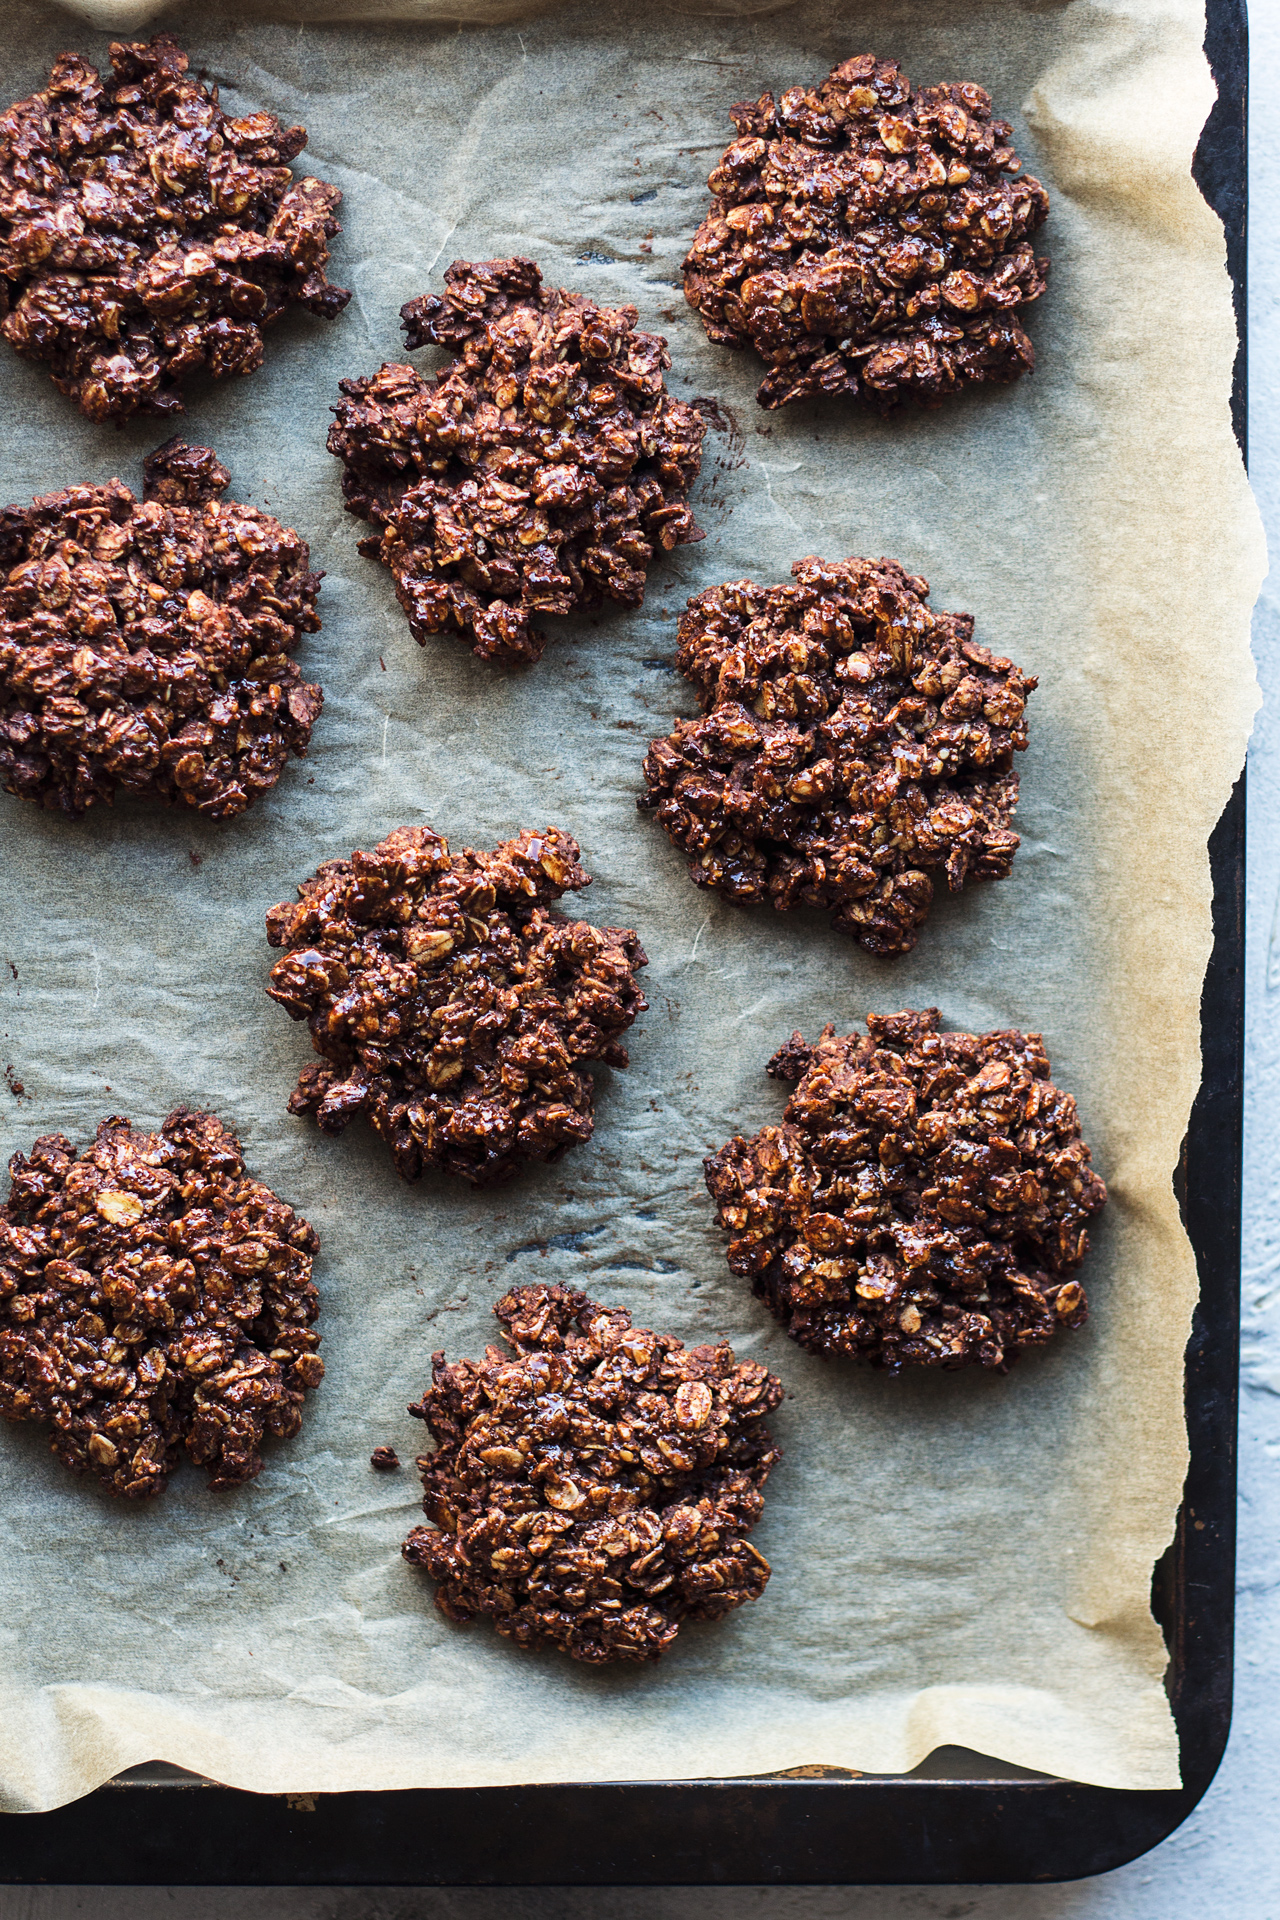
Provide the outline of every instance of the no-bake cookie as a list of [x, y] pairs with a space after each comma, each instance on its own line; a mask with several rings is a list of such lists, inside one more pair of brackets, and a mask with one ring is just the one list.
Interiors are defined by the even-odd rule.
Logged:
[[216, 820], [236, 815], [275, 784], [290, 754], [304, 754], [323, 699], [321, 687], [304, 682], [290, 654], [320, 623], [315, 610], [320, 575], [310, 570], [307, 543], [260, 509], [217, 498], [230, 481], [211, 450], [174, 439], [147, 458], [142, 503], [120, 481], [71, 487], [0, 511], [0, 786], [17, 796], [75, 815], [120, 793], [182, 803]]
[[1048, 216], [1048, 197], [1038, 180], [1021, 176], [1008, 123], [993, 118], [988, 93], [972, 83], [913, 88], [897, 63], [865, 54], [838, 65], [817, 88], [796, 86], [729, 109], [738, 134], [708, 178], [714, 199], [684, 263], [685, 293], [714, 342], [753, 349], [770, 368], [756, 397], [768, 409], [805, 398], [848, 393], [886, 412], [910, 396], [929, 406], [972, 384], [1011, 381], [1034, 367], [1034, 352], [1018, 312], [1042, 294], [1049, 262], [1035, 254], [1030, 239]]
[[890, 559], [829, 562], [811, 557], [794, 564], [794, 585], [767, 588], [739, 580], [693, 596], [679, 624], [676, 664], [698, 691], [704, 711], [649, 747], [641, 800], [686, 854], [694, 882], [739, 902], [818, 906], [873, 954], [897, 954], [913, 948], [932, 901], [935, 874], [957, 891], [970, 881], [1007, 877], [1020, 839], [1010, 826], [1019, 788], [1012, 755], [1027, 745], [1025, 703], [1037, 681], [974, 640], [972, 616], [929, 609], [927, 583]]
[[508, 1177], [527, 1160], [551, 1160], [592, 1133], [594, 1086], [586, 1063], [628, 1064], [620, 1035], [647, 1006], [634, 975], [647, 960], [634, 932], [569, 920], [554, 907], [563, 894], [589, 885], [575, 840], [556, 829], [526, 830], [488, 854], [467, 849], [453, 856], [445, 840], [427, 826], [394, 831], [372, 851], [328, 862], [298, 888], [301, 903], [281, 902], [267, 917], [268, 939], [287, 950], [271, 970], [269, 994], [308, 1027], [323, 1064], [304, 1068], [288, 1107], [335, 1135], [361, 1113], [389, 1147], [400, 1175], [409, 1180], [435, 1166], [482, 1185]]
[[771, 1076], [797, 1083], [780, 1125], [764, 1127], [750, 1139], [735, 1137], [704, 1163], [719, 1222], [731, 1235], [727, 1258], [801, 1345], [816, 1353], [858, 1355], [892, 1371], [907, 1366], [1005, 1368], [1020, 1350], [1084, 1323], [1088, 1304], [1076, 1274], [1088, 1250], [1087, 1223], [1106, 1203], [1106, 1187], [1092, 1169], [1073, 1098], [1051, 1083], [1049, 1059], [1038, 1034], [941, 1032], [938, 1009], [867, 1018], [867, 1033], [839, 1037], [829, 1025], [811, 1046], [796, 1033], [767, 1066]]
[[240, 1144], [216, 1116], [181, 1108], [170, 1114], [158, 1133], [136, 1132], [125, 1117], [108, 1118], [81, 1155], [62, 1134], [48, 1134], [10, 1161], [11, 1192], [0, 1212], [0, 1416], [50, 1425], [52, 1452], [75, 1473], [94, 1475], [107, 1493], [137, 1499], [159, 1494], [184, 1451], [218, 1490], [237, 1487], [261, 1471], [264, 1436], [287, 1438], [299, 1431], [305, 1394], [324, 1377], [315, 1330], [319, 1299], [310, 1277], [318, 1240], [310, 1225], [246, 1171]]
[[419, 1460], [430, 1527], [414, 1528], [403, 1547], [404, 1557], [439, 1583], [435, 1602], [451, 1621], [488, 1618], [500, 1633], [526, 1648], [556, 1647], [587, 1663], [639, 1662], [657, 1658], [688, 1620], [715, 1620], [762, 1593], [771, 1569], [746, 1537], [763, 1512], [763, 1483], [780, 1456], [763, 1422], [782, 1399], [782, 1384], [755, 1361], [736, 1362], [728, 1343], [685, 1349], [677, 1339], [633, 1327], [627, 1310], [602, 1306], [559, 1286], [527, 1286], [508, 1293], [494, 1308], [514, 1355], [491, 1346], [482, 1361], [433, 1359], [433, 1383], [411, 1412], [426, 1420], [438, 1449]]
[[648, 565], [657, 554], [702, 537], [685, 498], [700, 468], [705, 423], [697, 410], [668, 396], [662, 376], [671, 363], [664, 338], [637, 330], [635, 307], [605, 308], [583, 295], [545, 286], [534, 262], [517, 258], [449, 266], [443, 295], [424, 295], [401, 308], [408, 347], [446, 347], [457, 356], [441, 374], [425, 377], [406, 365], [387, 365], [371, 378], [345, 380], [327, 445], [343, 461], [346, 508], [380, 530], [359, 544], [389, 567], [415, 639], [455, 631], [486, 661], [506, 666], [539, 659], [548, 637], [534, 623], [542, 616], [598, 608], [607, 598], [632, 608], [642, 603]]
[[45, 90], [11, 106], [0, 120], [0, 332], [20, 354], [49, 367], [55, 384], [92, 420], [182, 412], [181, 386], [199, 369], [215, 377], [250, 373], [263, 363], [263, 331], [294, 305], [330, 319], [348, 303], [349, 291], [328, 282], [325, 271], [341, 191], [312, 177], [294, 178], [288, 164], [307, 143], [303, 126], [284, 128], [265, 111], [234, 119], [221, 112], [217, 94], [188, 72], [188, 59], [171, 35], [159, 34], [148, 43], [112, 43], [110, 81], [75, 53], [59, 55]]

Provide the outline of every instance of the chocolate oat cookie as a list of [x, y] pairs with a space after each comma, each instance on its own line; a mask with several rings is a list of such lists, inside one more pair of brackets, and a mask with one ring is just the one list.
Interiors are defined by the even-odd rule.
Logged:
[[314, 1330], [319, 1301], [310, 1277], [318, 1240], [310, 1225], [246, 1172], [239, 1142], [215, 1115], [179, 1108], [157, 1133], [137, 1132], [119, 1115], [101, 1122], [93, 1145], [80, 1156], [62, 1134], [45, 1135], [11, 1161], [12, 1190], [0, 1213], [0, 1416], [52, 1426], [52, 1451], [76, 1474], [92, 1473], [110, 1494], [145, 1499], [161, 1492], [184, 1450], [216, 1490], [237, 1487], [260, 1472], [263, 1435], [288, 1438], [300, 1429], [305, 1392], [324, 1377]]
[[291, 656], [303, 634], [320, 628], [315, 606], [320, 575], [309, 570], [309, 548], [297, 533], [255, 508], [217, 498], [230, 481], [212, 451], [173, 439], [146, 459], [143, 503], [117, 479], [103, 486], [79, 485], [0, 512], [0, 786], [17, 796], [75, 815], [120, 793], [183, 803], [214, 819], [233, 817], [276, 783], [290, 752], [303, 755], [323, 699], [321, 687], [304, 682]]
[[267, 112], [228, 119], [211, 90], [189, 74], [187, 57], [168, 33], [148, 42], [111, 44], [111, 81], [75, 53], [59, 55], [44, 91], [11, 106], [0, 121], [0, 330], [19, 354], [49, 366], [54, 382], [90, 420], [182, 412], [181, 386], [200, 368], [215, 377], [253, 372], [263, 361], [263, 331], [294, 304], [330, 319], [348, 303], [350, 293], [325, 278], [340, 191], [311, 177], [294, 178], [287, 165], [307, 143], [304, 127], [284, 128]]
[[652, 810], [675, 844], [690, 855], [693, 881], [739, 902], [769, 901], [780, 912], [802, 904], [831, 910], [832, 924], [878, 955], [911, 950], [931, 905], [935, 873], [954, 891], [970, 881], [1007, 878], [1020, 839], [1010, 826], [1019, 790], [1011, 756], [1027, 745], [1025, 702], [1038, 682], [973, 640], [973, 617], [928, 608], [928, 584], [889, 559], [828, 562], [811, 556], [793, 565], [794, 585], [768, 588], [740, 580], [691, 597], [679, 625], [676, 664], [698, 690], [704, 711], [649, 747], [640, 807]]
[[1008, 382], [1033, 369], [1034, 352], [1017, 312], [1042, 294], [1049, 262], [1034, 253], [1029, 239], [1047, 218], [1049, 200], [1038, 180], [1021, 178], [1008, 123], [993, 119], [989, 96], [975, 84], [950, 84], [913, 89], [897, 63], [865, 54], [838, 65], [816, 89], [796, 86], [729, 109], [738, 134], [707, 181], [714, 198], [684, 263], [685, 293], [714, 342], [753, 347], [770, 369], [756, 397], [768, 409], [811, 396], [849, 393], [886, 412], [910, 395], [929, 406], [973, 383]]
[[631, 1315], [558, 1286], [529, 1286], [509, 1292], [494, 1308], [515, 1358], [491, 1345], [482, 1361], [433, 1359], [433, 1384], [410, 1412], [426, 1420], [438, 1449], [419, 1460], [430, 1526], [412, 1530], [403, 1555], [439, 1583], [435, 1603], [451, 1621], [489, 1617], [498, 1631], [525, 1648], [557, 1647], [585, 1663], [639, 1662], [658, 1658], [686, 1620], [714, 1620], [763, 1593], [770, 1567], [746, 1538], [763, 1511], [763, 1484], [780, 1455], [762, 1421], [782, 1400], [782, 1384], [755, 1361], [737, 1363], [727, 1342], [686, 1350], [678, 1339], [631, 1327]]
[[1039, 1034], [940, 1032], [938, 1009], [867, 1017], [867, 1035], [837, 1036], [829, 1025], [813, 1046], [796, 1033], [767, 1066], [772, 1076], [797, 1083], [780, 1126], [767, 1126], [749, 1140], [737, 1136], [704, 1163], [719, 1223], [730, 1232], [729, 1266], [747, 1278], [798, 1343], [816, 1353], [861, 1355], [880, 1367], [980, 1365], [1004, 1370], [1022, 1349], [1085, 1323], [1088, 1302], [1075, 1274], [1089, 1248], [1085, 1223], [1105, 1205], [1106, 1188], [1090, 1166], [1073, 1098], [1051, 1084], [1049, 1061]]
[[426, 378], [405, 365], [386, 365], [372, 378], [345, 380], [327, 445], [343, 461], [346, 508], [380, 529], [358, 545], [387, 565], [416, 640], [455, 629], [481, 658], [505, 666], [539, 659], [548, 637], [531, 623], [539, 616], [593, 609], [610, 599], [632, 608], [642, 603], [648, 564], [656, 554], [702, 538], [685, 498], [699, 471], [705, 424], [698, 412], [667, 395], [662, 374], [671, 365], [664, 338], [636, 330], [636, 308], [603, 308], [585, 296], [544, 286], [536, 264], [520, 258], [449, 266], [443, 295], [421, 296], [401, 308], [408, 347], [445, 346], [457, 356], [444, 372]]
[[337, 1134], [362, 1113], [388, 1146], [405, 1180], [435, 1166], [482, 1185], [509, 1177], [527, 1160], [551, 1160], [592, 1134], [594, 1087], [586, 1062], [628, 1065], [620, 1035], [647, 1006], [634, 974], [647, 961], [634, 932], [569, 920], [554, 909], [562, 894], [590, 885], [575, 840], [557, 829], [527, 830], [488, 854], [467, 849], [452, 856], [444, 839], [426, 826], [394, 831], [373, 850], [326, 862], [298, 888], [301, 903], [281, 902], [267, 916], [268, 940], [287, 951], [272, 969], [267, 992], [297, 1020], [307, 1019], [315, 1049], [327, 1064], [303, 1069], [288, 1108], [294, 1114], [312, 1113], [323, 1132]]

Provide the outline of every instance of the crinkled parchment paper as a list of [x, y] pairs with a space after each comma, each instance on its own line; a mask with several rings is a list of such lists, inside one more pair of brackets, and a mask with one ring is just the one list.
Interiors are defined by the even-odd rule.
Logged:
[[[1234, 339], [1221, 233], [1188, 174], [1212, 94], [1193, 0], [805, 3], [739, 17], [605, 3], [457, 27], [435, 5], [315, 6], [325, 25], [206, 6], [163, 11], [81, 0], [85, 19], [15, 0], [6, 9], [5, 99], [34, 90], [66, 43], [105, 61], [104, 31], [162, 17], [236, 106], [307, 122], [310, 163], [346, 194], [333, 272], [356, 296], [332, 328], [300, 315], [278, 328], [259, 375], [192, 394], [185, 431], [216, 446], [243, 497], [303, 529], [328, 577], [303, 667], [327, 692], [312, 751], [248, 817], [223, 826], [127, 804], [74, 824], [1, 799], [0, 1044], [25, 1094], [0, 1090], [0, 1150], [60, 1128], [81, 1142], [112, 1111], [152, 1126], [184, 1099], [211, 1103], [242, 1134], [251, 1166], [318, 1224], [327, 1377], [294, 1441], [239, 1495], [211, 1495], [188, 1467], [145, 1509], [109, 1504], [54, 1463], [38, 1429], [0, 1432], [3, 1805], [48, 1808], [152, 1757], [252, 1789], [301, 1790], [740, 1774], [818, 1763], [897, 1772], [946, 1742], [1108, 1786], [1168, 1788], [1179, 1775], [1148, 1581], [1171, 1532], [1185, 1466], [1181, 1362], [1197, 1280], [1169, 1182], [1198, 1078], [1198, 1001], [1211, 936], [1206, 841], [1240, 767], [1255, 697], [1246, 632], [1264, 555], [1227, 414]], [[633, 808], [644, 744], [691, 702], [671, 668], [675, 612], [692, 590], [745, 573], [776, 582], [804, 553], [896, 555], [1041, 680], [1023, 767], [1022, 848], [1012, 880], [939, 905], [913, 956], [879, 963], [808, 915], [745, 914], [695, 891], [661, 832]], [[1010, 1373], [893, 1380], [804, 1356], [727, 1270], [700, 1174], [706, 1149], [778, 1115], [784, 1096], [762, 1064], [791, 1030], [934, 1002], [951, 1025], [1042, 1029], [1112, 1193], [1087, 1271], [1092, 1321]], [[425, 1385], [432, 1348], [478, 1353], [499, 1291], [529, 1279], [565, 1281], [695, 1342], [725, 1333], [788, 1383], [775, 1426], [785, 1451], [756, 1540], [776, 1569], [764, 1599], [717, 1628], [690, 1628], [657, 1669], [593, 1672], [445, 1623], [397, 1550], [416, 1513], [416, 1475], [371, 1473], [369, 1449], [391, 1441], [409, 1463], [424, 1436], [403, 1410]], [[446, 639], [420, 651], [377, 564], [359, 559], [323, 437], [338, 378], [402, 357], [396, 310], [460, 256], [535, 255], [549, 278], [637, 308], [672, 344], [675, 392], [720, 400], [694, 505], [709, 537], [654, 569], [645, 610], [567, 623], [535, 670], [503, 679]], [[493, 1196], [432, 1179], [405, 1188], [364, 1131], [330, 1142], [283, 1109], [308, 1041], [264, 995], [263, 912], [323, 859], [421, 819], [477, 846], [552, 820], [575, 831], [596, 879], [582, 910], [639, 929], [652, 961], [630, 1071], [602, 1077], [594, 1141]], [[1030, 321], [1040, 367], [1018, 386], [886, 423], [851, 409], [755, 409], [756, 363], [708, 345], [676, 282], [734, 99], [815, 76], [865, 48], [899, 56], [917, 79], [973, 78], [990, 87], [1052, 199], [1050, 292]], [[166, 426], [90, 427], [33, 367], [3, 355], [4, 499], [139, 470]]]

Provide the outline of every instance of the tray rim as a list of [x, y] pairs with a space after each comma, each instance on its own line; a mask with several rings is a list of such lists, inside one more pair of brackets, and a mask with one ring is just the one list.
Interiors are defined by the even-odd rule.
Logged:
[[[263, 1795], [194, 1778], [117, 1778], [68, 1805], [40, 1813], [0, 1813], [0, 1884], [518, 1886], [1020, 1884], [1087, 1878], [1138, 1858], [1181, 1826], [1208, 1789], [1224, 1753], [1231, 1721], [1243, 1113], [1245, 778], [1243, 770], [1210, 840], [1214, 942], [1201, 996], [1202, 1077], [1173, 1179], [1202, 1282], [1186, 1354], [1185, 1399], [1191, 1459], [1174, 1539], [1153, 1571], [1152, 1604], [1171, 1654], [1166, 1684], [1179, 1736], [1184, 1786], [1169, 1791], [1111, 1789], [1034, 1775], [971, 1754], [965, 1778], [930, 1776], [928, 1760], [910, 1775], [730, 1779]], [[1239, 339], [1230, 401], [1235, 435], [1247, 460], [1247, 0], [1206, 0], [1206, 51], [1218, 92], [1192, 162], [1197, 186], [1223, 222]]]

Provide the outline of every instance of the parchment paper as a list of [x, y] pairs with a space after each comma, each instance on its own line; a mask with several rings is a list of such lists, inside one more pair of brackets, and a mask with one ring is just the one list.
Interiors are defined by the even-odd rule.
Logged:
[[[72, 1481], [34, 1428], [0, 1432], [1, 1803], [43, 1809], [156, 1757], [252, 1789], [293, 1790], [744, 1774], [813, 1763], [898, 1772], [946, 1742], [1102, 1785], [1169, 1788], [1179, 1776], [1148, 1581], [1171, 1532], [1185, 1466], [1181, 1362], [1197, 1281], [1169, 1182], [1198, 1078], [1198, 999], [1210, 940], [1207, 838], [1240, 768], [1255, 697], [1246, 632], [1264, 553], [1226, 412], [1234, 339], [1221, 233], [1188, 174], [1212, 92], [1192, 1], [803, 4], [740, 18], [608, 3], [462, 28], [413, 7], [415, 26], [305, 25], [205, 6], [163, 12], [234, 106], [307, 122], [310, 163], [346, 193], [333, 273], [356, 297], [331, 329], [302, 316], [277, 331], [259, 375], [192, 394], [186, 432], [217, 447], [243, 500], [262, 501], [308, 536], [328, 578], [304, 666], [327, 690], [313, 750], [248, 817], [222, 827], [129, 804], [73, 824], [3, 799], [0, 1030], [23, 1097], [0, 1090], [3, 1151], [57, 1127], [81, 1141], [112, 1111], [153, 1126], [180, 1100], [209, 1102], [242, 1133], [251, 1166], [318, 1224], [327, 1376], [301, 1432], [241, 1494], [212, 1496], [188, 1467], [159, 1503], [134, 1511]], [[973, 610], [979, 636], [1037, 674], [1013, 879], [939, 904], [913, 956], [877, 963], [812, 915], [747, 914], [696, 892], [663, 835], [633, 808], [644, 744], [692, 703], [670, 667], [676, 611], [692, 590], [748, 572], [773, 582], [809, 553], [895, 555], [932, 582], [935, 604]], [[934, 1002], [950, 1025], [1041, 1029], [1112, 1193], [1087, 1270], [1091, 1323], [1010, 1373], [893, 1380], [806, 1357], [727, 1271], [698, 1164], [706, 1149], [778, 1115], [785, 1095], [761, 1070], [788, 1032]], [[499, 1291], [525, 1278], [564, 1280], [693, 1342], [722, 1334], [784, 1375], [783, 1448], [757, 1541], [776, 1569], [765, 1597], [718, 1629], [690, 1628], [656, 1670], [593, 1672], [446, 1624], [397, 1549], [417, 1513], [417, 1476], [372, 1474], [370, 1448], [390, 1441], [410, 1463], [424, 1436], [403, 1410], [425, 1385], [432, 1348], [478, 1353]], [[565, 624], [539, 668], [503, 679], [448, 641], [417, 649], [379, 566], [359, 558], [323, 439], [337, 378], [403, 356], [395, 312], [457, 256], [535, 255], [548, 277], [636, 307], [671, 340], [676, 393], [718, 396], [729, 430], [711, 433], [695, 506], [709, 538], [654, 569], [646, 609]], [[421, 818], [476, 846], [550, 819], [574, 830], [596, 879], [583, 911], [640, 930], [652, 962], [630, 1072], [602, 1076], [593, 1143], [493, 1196], [433, 1178], [405, 1188], [367, 1133], [328, 1142], [283, 1109], [308, 1041], [264, 995], [263, 912], [319, 862]], [[981, 79], [1052, 195], [1050, 292], [1031, 321], [1039, 369], [1019, 386], [885, 424], [851, 409], [757, 411], [755, 361], [710, 347], [675, 285], [734, 99], [811, 77], [864, 48], [901, 56], [913, 77]], [[92, 428], [32, 368], [3, 355], [4, 499], [117, 473], [137, 487], [142, 455], [168, 427]], [[6, 9], [5, 99], [36, 88], [62, 45], [106, 52], [84, 21], [20, 0]], [[105, 30], [158, 10], [83, 1]]]

